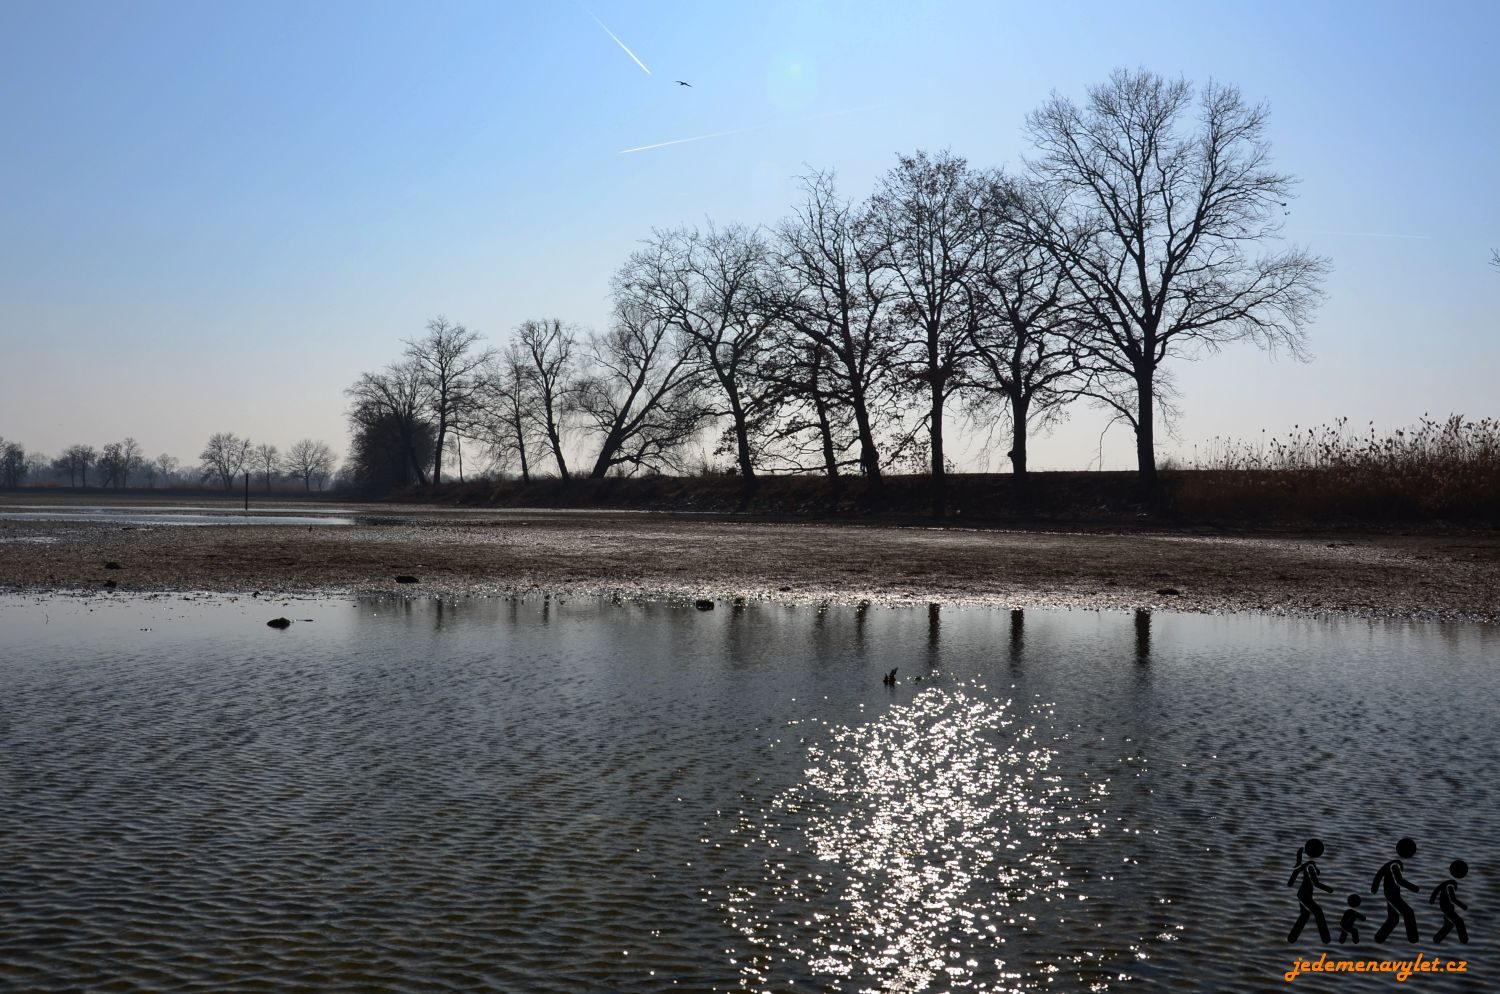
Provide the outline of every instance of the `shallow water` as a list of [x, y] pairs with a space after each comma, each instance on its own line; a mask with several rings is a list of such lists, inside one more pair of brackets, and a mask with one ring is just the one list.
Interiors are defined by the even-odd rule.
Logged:
[[[1315, 930], [1287, 945], [1298, 902], [1286, 883], [1303, 840], [1321, 838], [1322, 900], [1335, 936], [1348, 893], [1363, 892], [1360, 957], [1458, 956], [1456, 943], [1432, 944], [1439, 917], [1426, 898], [1455, 857], [1467, 860], [1468, 975], [1411, 977], [1420, 991], [1494, 990], [1500, 834], [1497, 633], [1481, 626], [993, 610], [638, 604], [559, 600], [268, 602], [180, 597], [7, 599], [0, 606], [0, 989], [268, 991], [797, 991], [1263, 990], [1280, 986], [1294, 956], [1319, 957]], [[1385, 912], [1369, 881], [1403, 835], [1419, 844], [1406, 866], [1423, 939], [1370, 944]], [[1306, 976], [1298, 990], [1391, 990], [1392, 976]], [[285, 632], [264, 626], [278, 614], [295, 620]]]
[[355, 523], [352, 516], [315, 515], [258, 508], [254, 513], [207, 507], [155, 507], [148, 509], [132, 507], [23, 505], [9, 505], [9, 509], [0, 509], [0, 520], [28, 522], [101, 522], [118, 524], [195, 526], [218, 525], [349, 525]]

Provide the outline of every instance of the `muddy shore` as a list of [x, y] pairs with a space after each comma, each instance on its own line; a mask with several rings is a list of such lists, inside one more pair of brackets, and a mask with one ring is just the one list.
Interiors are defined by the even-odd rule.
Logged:
[[[463, 510], [393, 505], [343, 507], [357, 523], [345, 526], [182, 526], [0, 519], [0, 592], [128, 592], [201, 591], [295, 595], [389, 592], [449, 596], [528, 593], [729, 599], [739, 597], [794, 601], [979, 603], [1011, 607], [1148, 608], [1193, 611], [1500, 621], [1500, 537], [1492, 535], [1260, 536], [976, 530], [864, 525], [748, 522], [724, 516], [587, 511]], [[335, 514], [340, 506], [302, 503], [282, 508], [286, 513]], [[397, 583], [396, 575], [415, 576], [418, 583]]]

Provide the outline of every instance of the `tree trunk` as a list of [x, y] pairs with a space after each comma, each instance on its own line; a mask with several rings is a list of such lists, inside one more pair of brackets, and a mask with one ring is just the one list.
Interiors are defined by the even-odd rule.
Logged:
[[446, 442], [447, 428], [446, 418], [440, 418], [436, 438], [433, 465], [432, 483], [436, 487], [440, 482], [444, 447]]
[[549, 436], [561, 479], [567, 482], [571, 477], [564, 456], [559, 435], [554, 426], [549, 424]]
[[822, 450], [825, 466], [826, 475], [831, 479], [837, 479], [838, 475], [837, 459], [833, 439], [833, 435], [826, 403], [821, 397], [815, 394], [814, 401], [822, 444]]
[[934, 517], [941, 519], [946, 515], [946, 491], [945, 462], [943, 444], [943, 426], [942, 422], [944, 383], [934, 370], [931, 388], [931, 401], [930, 420], [932, 492]]
[[731, 412], [736, 440], [738, 470], [748, 489], [755, 476], [748, 430], [747, 418], [737, 396], [731, 396]]
[[1031, 499], [1027, 461], [1028, 423], [1030, 396], [1017, 383], [1010, 397], [1012, 410], [1012, 448], [1008, 454], [1013, 470], [1013, 495], [1016, 506], [1024, 513], [1031, 511]]
[[1158, 497], [1156, 465], [1154, 454], [1154, 382], [1150, 371], [1137, 376], [1138, 409], [1135, 428], [1136, 434], [1140, 496], [1146, 503], [1154, 503]]
[[860, 461], [862, 470], [871, 483], [879, 486], [882, 480], [878, 454], [873, 435], [863, 386], [852, 389], [853, 405], [860, 446]]
[[603, 479], [611, 467], [614, 456], [620, 447], [621, 443], [619, 426], [615, 425], [606, 436], [601, 449], [590, 474], [590, 479]]

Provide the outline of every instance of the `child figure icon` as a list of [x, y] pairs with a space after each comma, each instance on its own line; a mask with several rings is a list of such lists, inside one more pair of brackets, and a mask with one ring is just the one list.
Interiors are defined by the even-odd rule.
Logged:
[[1339, 923], [1340, 927], [1338, 942], [1343, 943], [1348, 940], [1355, 944], [1359, 944], [1358, 922], [1367, 920], [1367, 917], [1356, 910], [1362, 901], [1359, 894], [1351, 894], [1348, 898], [1348, 909], [1344, 911]]
[[1467, 905], [1457, 898], [1457, 881], [1467, 875], [1468, 869], [1466, 862], [1462, 860], [1455, 860], [1449, 865], [1452, 878], [1441, 883], [1434, 888], [1429, 898], [1429, 904], [1438, 903], [1445, 922], [1434, 936], [1434, 942], [1442, 942], [1450, 932], [1456, 930], [1460, 942], [1467, 944], [1468, 938], [1465, 923], [1462, 917], [1458, 915], [1456, 908], [1463, 908], [1467, 911]]

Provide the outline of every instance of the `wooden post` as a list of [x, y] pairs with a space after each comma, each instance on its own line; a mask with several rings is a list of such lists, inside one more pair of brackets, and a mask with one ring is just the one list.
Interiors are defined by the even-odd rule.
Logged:
[[248, 514], [248, 503], [250, 474], [248, 470], [244, 474], [244, 512]]

